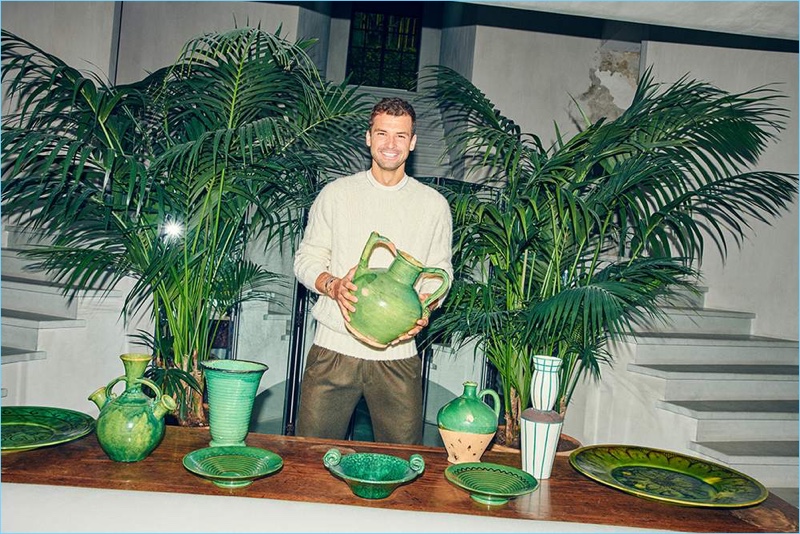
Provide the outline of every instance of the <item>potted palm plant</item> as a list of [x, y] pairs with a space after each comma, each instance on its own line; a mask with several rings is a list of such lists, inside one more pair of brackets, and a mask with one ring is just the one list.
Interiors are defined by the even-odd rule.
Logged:
[[367, 110], [351, 88], [324, 81], [306, 51], [313, 41], [289, 42], [279, 34], [250, 27], [199, 36], [187, 42], [175, 63], [130, 84], [112, 84], [81, 73], [53, 55], [6, 31], [2, 33], [2, 78], [8, 99], [16, 104], [16, 111], [2, 118], [2, 209], [9, 221], [46, 234], [51, 240], [27, 253], [73, 296], [88, 288], [112, 288], [125, 277], [135, 280], [121, 312], [126, 316], [149, 307], [155, 329], [140, 336], [153, 347], [155, 359], [149, 374], [179, 402], [178, 422], [189, 425], [204, 423], [200, 362], [208, 358], [219, 319], [245, 299], [266, 298], [279, 276], [246, 259], [246, 245], [265, 231], [266, 245], [289, 240], [302, 229], [302, 212], [320, 186], [321, 178], [342, 170], [359, 147], [354, 131], [366, 118]]
[[748, 216], [766, 221], [784, 211], [797, 195], [797, 175], [747, 170], [781, 128], [787, 112], [775, 102], [781, 96], [770, 86], [732, 95], [700, 81], [685, 78], [667, 87], [654, 82], [649, 70], [642, 76], [630, 107], [617, 120], [598, 120], [573, 137], [546, 147], [536, 135], [524, 133], [512, 119], [505, 117], [477, 87], [450, 68], [436, 67], [428, 72], [429, 95], [444, 112], [450, 156], [476, 175], [474, 187], [443, 187], [453, 207], [455, 281], [439, 318], [431, 324], [433, 339], [446, 339], [458, 345], [476, 339], [487, 360], [497, 369], [505, 412], [505, 443], [512, 444], [518, 437], [519, 413], [529, 406], [533, 355], [561, 357], [560, 385], [554, 409], [563, 415], [578, 384], [587, 375], [599, 380], [602, 364], [611, 361], [606, 344], [617, 335], [633, 333], [632, 321], [659, 319], [663, 300], [693, 290], [706, 240], [713, 240], [723, 254], [728, 241], [744, 239]]

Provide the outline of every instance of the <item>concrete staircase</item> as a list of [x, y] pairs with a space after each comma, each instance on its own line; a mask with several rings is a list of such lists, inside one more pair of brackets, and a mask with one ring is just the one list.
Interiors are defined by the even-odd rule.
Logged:
[[[40, 334], [47, 329], [85, 328], [85, 320], [77, 318], [77, 301], [69, 302], [63, 295], [62, 286], [50, 281], [45, 273], [28, 270], [31, 262], [20, 255], [26, 245], [24, 236], [20, 233], [6, 228], [3, 232], [2, 265], [2, 331], [0, 339], [2, 343], [2, 365], [7, 364], [46, 359], [48, 354], [40, 348]], [[7, 393], [4, 389], [3, 396]]]
[[[91, 407], [86, 405], [86, 396], [103, 383], [123, 372], [117, 356], [128, 349], [128, 335], [119, 318], [124, 295], [119, 291], [87, 291], [71, 300], [65, 297], [62, 284], [55, 283], [44, 272], [30, 270], [31, 261], [22, 256], [22, 251], [37, 241], [36, 236], [4, 223], [2, 234], [2, 268], [1, 351], [3, 383], [2, 394], [4, 404], [45, 405], [91, 412]], [[89, 358], [83, 361], [75, 361], [79, 358]]]
[[798, 470], [798, 342], [751, 335], [752, 313], [707, 309], [701, 296], [679, 306], [665, 308], [669, 315], [669, 324], [640, 325], [635, 340], [632, 360], [626, 371], [656, 380], [660, 398], [656, 400], [656, 410], [668, 413], [690, 428], [689, 451], [752, 476], [780, 495], [785, 495], [797, 506]]

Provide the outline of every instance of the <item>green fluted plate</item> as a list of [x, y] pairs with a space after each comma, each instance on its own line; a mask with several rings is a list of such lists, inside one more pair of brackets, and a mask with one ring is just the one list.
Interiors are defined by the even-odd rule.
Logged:
[[92, 432], [95, 426], [95, 420], [87, 414], [67, 409], [52, 407], [24, 406], [7, 406], [0, 409], [0, 437], [2, 452], [19, 452], [67, 442], [78, 439]]
[[503, 465], [484, 462], [471, 462], [451, 465], [447, 467], [444, 474], [447, 480], [470, 493], [472, 499], [482, 504], [493, 506], [505, 504], [511, 499], [534, 491], [538, 486], [537, 480], [531, 475], [519, 469]]
[[266, 449], [244, 446], [213, 446], [196, 450], [184, 456], [182, 463], [187, 470], [210, 481], [220, 487], [229, 489], [247, 487], [256, 479], [269, 475], [279, 470], [283, 464], [282, 457]]
[[682, 505], [699, 507], [732, 508], [755, 505], [765, 500], [769, 494], [764, 486], [749, 476], [719, 464], [669, 451], [645, 447], [617, 445], [594, 445], [575, 450], [570, 456], [570, 463], [577, 471], [598, 482], [642, 498]]

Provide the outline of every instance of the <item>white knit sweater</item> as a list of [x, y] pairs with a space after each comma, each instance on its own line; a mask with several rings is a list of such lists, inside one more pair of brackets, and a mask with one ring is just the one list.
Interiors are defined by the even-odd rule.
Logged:
[[[315, 282], [321, 273], [327, 271], [338, 277], [342, 277], [357, 264], [371, 231], [375, 231], [393, 242], [397, 249], [407, 252], [428, 267], [440, 267], [452, 275], [453, 271], [451, 262], [452, 222], [449, 206], [445, 198], [432, 188], [407, 175], [395, 186], [387, 187], [376, 181], [369, 170], [338, 179], [324, 187], [310, 209], [308, 223], [294, 259], [294, 274], [301, 283], [316, 293]], [[317, 323], [314, 343], [328, 349], [354, 357], [376, 360], [394, 360], [414, 356], [417, 351], [415, 342], [411, 340], [383, 349], [377, 349], [360, 342], [347, 331], [339, 307], [333, 299], [325, 296], [319, 298], [312, 311]], [[369, 262], [370, 267], [388, 267], [394, 256], [384, 247], [375, 247]], [[438, 278], [425, 281], [421, 291], [430, 293], [441, 283]]]

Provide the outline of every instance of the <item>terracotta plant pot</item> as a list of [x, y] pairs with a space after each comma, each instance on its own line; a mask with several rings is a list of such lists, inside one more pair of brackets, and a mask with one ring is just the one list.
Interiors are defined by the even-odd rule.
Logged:
[[[504, 433], [504, 425], [499, 425], [495, 438], [487, 450], [495, 452], [502, 452], [519, 453], [520, 447], [519, 441], [515, 440], [511, 445], [506, 445], [504, 442], [505, 431]], [[576, 449], [581, 447], [582, 443], [577, 439], [562, 432], [559, 439], [556, 452], [556, 456], [567, 456]]]

